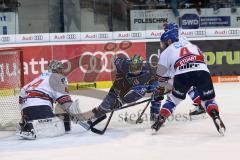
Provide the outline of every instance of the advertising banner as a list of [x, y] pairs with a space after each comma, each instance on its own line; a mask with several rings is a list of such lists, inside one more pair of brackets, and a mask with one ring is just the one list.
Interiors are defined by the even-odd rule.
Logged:
[[239, 47], [240, 40], [207, 40], [203, 41], [194, 41], [194, 43], [200, 47], [204, 53], [205, 57], [205, 62], [207, 63], [212, 75], [216, 76], [233, 75], [240, 75], [240, 69], [239, 71], [240, 65], [240, 45]]
[[160, 39], [161, 36], [164, 32], [164, 30], [147, 30], [146, 33], [146, 38], [153, 39]]
[[[47, 67], [49, 62], [54, 59], [63, 61], [65, 66], [65, 71], [70, 83], [75, 82], [85, 82], [108, 81], [114, 80], [114, 69], [113, 60], [114, 56], [123, 56], [128, 57], [138, 53], [154, 65], [158, 63], [158, 57], [161, 52], [159, 42], [133, 42], [125, 40], [126, 41], [111, 41], [107, 43], [87, 44], [56, 45], [35, 46], [17, 47], [23, 50], [25, 83], [30, 81], [41, 73], [47, 72]], [[212, 76], [215, 76], [215, 82], [226, 82], [232, 80], [236, 75], [235, 79], [239, 80], [240, 70], [240, 48], [239, 46], [240, 40], [201, 40], [192, 42], [197, 45], [204, 53], [205, 57], [205, 61], [209, 68]], [[0, 73], [1, 87], [3, 83], [7, 87], [7, 81], [12, 82], [8, 77], [14, 75], [17, 79], [17, 69], [14, 60], [1, 57], [2, 60], [0, 64]], [[225, 76], [220, 78], [217, 76]]]
[[49, 34], [47, 33], [40, 33], [36, 34], [17, 34], [16, 37], [16, 41], [19, 43], [34, 43], [45, 42], [49, 42]]
[[81, 40], [81, 36], [79, 32], [73, 32], [69, 33], [50, 33], [49, 36], [49, 40], [52, 42], [67, 41], [77, 41]]
[[139, 54], [145, 58], [146, 56], [146, 49], [145, 42], [141, 42], [119, 41], [118, 43], [112, 42], [107, 43], [103, 44], [83, 44], [61, 45], [33, 46], [20, 47], [23, 51], [25, 83], [30, 81], [41, 73], [46, 72], [49, 61], [54, 59], [64, 61], [65, 68], [65, 72], [70, 82], [84, 82], [107, 81], [111, 81], [114, 76], [113, 76], [115, 69], [113, 65], [113, 60], [115, 56], [123, 56], [127, 57], [131, 56], [135, 54]]
[[[192, 37], [194, 38], [197, 37], [205, 37], [206, 35], [206, 29], [183, 29], [185, 30], [181, 29], [179, 33], [181, 35], [185, 37], [190, 37], [188, 38]], [[208, 30], [210, 30], [209, 28]]]
[[19, 74], [20, 72], [20, 70], [19, 70], [21, 66], [20, 61], [20, 54], [14, 53], [16, 52], [8, 51], [7, 52], [1, 53], [0, 56], [0, 87], [3, 88], [10, 88], [19, 87], [21, 84], [20, 78], [21, 80], [21, 78]]
[[215, 29], [207, 29], [206, 31], [206, 35], [213, 37], [223, 37], [236, 36], [240, 36], [240, 29], [238, 28], [219, 28]]
[[239, 13], [237, 12], [231, 12], [231, 8], [219, 8], [218, 10], [214, 10], [211, 8], [203, 8], [205, 9], [201, 9], [201, 13], [197, 12], [197, 10], [195, 9], [187, 9], [179, 10], [180, 12], [180, 26], [184, 29], [190, 29], [207, 28], [211, 28], [222, 27], [220, 28], [227, 27], [239, 27], [240, 25], [239, 21], [238, 23], [237, 20], [237, 15], [239, 15]]
[[113, 32], [113, 38], [117, 40], [133, 39], [141, 39], [145, 38], [145, 31], [122, 31], [118, 32]]
[[14, 34], [18, 34], [18, 16], [17, 12], [0, 12], [0, 35]]
[[15, 35], [0, 35], [0, 44], [4, 44], [15, 43]]
[[171, 10], [167, 9], [162, 9], [160, 10], [130, 10], [131, 31], [132, 30], [158, 30], [163, 29], [163, 24], [167, 22], [176, 22], [177, 20], [173, 14]]
[[227, 27], [225, 28], [232, 27], [236, 27], [234, 28], [240, 27], [240, 15], [239, 17], [240, 8], [236, 8], [236, 12], [232, 12], [230, 8], [220, 8], [217, 10], [213, 10], [213, 8], [201, 8], [200, 12], [195, 9], [178, 9], [180, 16], [180, 20], [179, 18], [174, 16], [173, 11], [170, 9], [152, 10], [131, 10], [130, 12], [131, 26], [131, 30], [158, 30], [163, 29], [163, 24], [167, 22], [173, 22], [179, 24], [180, 22], [180, 26], [184, 29], [193, 29], [206, 28]]
[[82, 32], [81, 35], [81, 39], [86, 41], [87, 40], [91, 41], [98, 40], [103, 40], [101, 41], [107, 40], [111, 40], [112, 38], [112, 33], [110, 32]]
[[[205, 61], [207, 64], [212, 76], [220, 76], [235, 75], [240, 75], [240, 45], [239, 47], [240, 40], [206, 40], [204, 41], [193, 41], [193, 43], [197, 45], [203, 52], [205, 57]], [[146, 45], [146, 49], [147, 57], [150, 61], [152, 56], [156, 57], [156, 54], [159, 54], [160, 51], [159, 42], [147, 42]]]

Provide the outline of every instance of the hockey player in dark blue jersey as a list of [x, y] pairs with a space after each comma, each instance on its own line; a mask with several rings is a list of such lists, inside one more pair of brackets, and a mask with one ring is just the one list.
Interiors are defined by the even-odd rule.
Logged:
[[[90, 111], [81, 114], [76, 121], [86, 121], [90, 122], [99, 118], [106, 116], [106, 114], [126, 104], [130, 103], [135, 102], [143, 97], [148, 92], [153, 92], [158, 84], [155, 80], [156, 67], [152, 67], [149, 63], [145, 63], [142, 57], [138, 55], [135, 55], [129, 59], [121, 57], [122, 58], [115, 58], [114, 62], [116, 69], [116, 76], [112, 86], [100, 105]], [[158, 95], [152, 98], [152, 103], [156, 109], [157, 108], [156, 114], [158, 115], [160, 107], [160, 101], [164, 98]]]

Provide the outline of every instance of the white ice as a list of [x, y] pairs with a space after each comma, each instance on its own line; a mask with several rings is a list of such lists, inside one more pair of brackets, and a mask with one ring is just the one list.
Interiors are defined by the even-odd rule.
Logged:
[[[215, 90], [217, 95], [216, 99], [219, 105], [222, 118], [225, 123], [227, 130], [224, 137], [220, 136], [210, 118], [205, 118], [193, 120], [188, 117], [181, 117], [187, 115], [189, 111], [193, 107], [189, 98], [182, 102], [177, 108], [175, 112], [175, 120], [169, 120], [165, 127], [161, 128], [157, 135], [151, 135], [150, 125], [149, 121], [142, 124], [129, 124], [121, 119], [127, 113], [129, 118], [130, 113], [132, 119], [137, 119], [134, 116], [145, 104], [133, 107], [120, 112], [116, 112], [110, 124], [108, 129], [104, 135], [97, 135], [88, 131], [84, 131], [80, 126], [74, 125], [72, 132], [60, 137], [39, 139], [30, 141], [28, 140], [22, 140], [13, 135], [6, 137], [6, 133], [0, 132], [0, 159], [3, 160], [88, 160], [127, 160], [131, 159], [142, 160], [174, 160], [178, 159], [195, 160], [239, 160], [240, 142], [240, 83], [227, 83], [223, 84], [215, 84]], [[101, 100], [82, 96], [74, 96], [81, 102], [80, 105], [83, 110], [87, 110], [100, 104]], [[98, 128], [103, 127], [104, 123], [101, 123]]]

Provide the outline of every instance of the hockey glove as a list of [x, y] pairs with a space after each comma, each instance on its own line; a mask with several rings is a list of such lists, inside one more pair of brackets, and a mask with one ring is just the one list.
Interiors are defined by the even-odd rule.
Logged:
[[123, 100], [127, 103], [131, 103], [136, 101], [140, 99], [145, 96], [147, 90], [147, 86], [143, 85], [137, 85], [133, 87], [123, 98]]
[[160, 101], [164, 99], [164, 96], [159, 94], [160, 93], [153, 93], [153, 100], [156, 101]]
[[164, 99], [163, 93], [164, 95], [165, 91], [165, 88], [163, 87], [158, 86], [153, 93], [154, 100], [156, 101], [160, 101]]
[[156, 81], [152, 82], [152, 83], [148, 85], [147, 89], [147, 93], [154, 92], [159, 85], [160, 84]]
[[19, 104], [23, 104], [25, 101], [25, 99], [23, 97], [19, 96]]
[[158, 88], [157, 86], [155, 92], [159, 94], [159, 95], [163, 95], [165, 92], [165, 87], [158, 86]]

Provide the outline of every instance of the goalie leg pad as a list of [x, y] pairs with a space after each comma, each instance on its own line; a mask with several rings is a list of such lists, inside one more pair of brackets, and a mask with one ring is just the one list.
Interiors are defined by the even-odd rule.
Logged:
[[[49, 137], [53, 137], [60, 136], [65, 134], [65, 130], [64, 123], [60, 118], [56, 117], [52, 118], [50, 118], [34, 120], [30, 122], [26, 122], [34, 127], [29, 131], [25, 131], [21, 130], [18, 135], [23, 138], [30, 139], [38, 138]], [[29, 136], [27, 138], [25, 132], [28, 132]], [[31, 135], [30, 136], [30, 131], [33, 134]], [[30, 138], [33, 137], [35, 138]]]
[[55, 114], [55, 116], [56, 116], [63, 120], [65, 129], [66, 132], [71, 130], [71, 118], [69, 114], [67, 113], [61, 113], [59, 114]]
[[60, 118], [56, 117], [52, 118], [51, 118], [35, 120], [31, 123], [33, 123], [33, 127], [36, 133], [37, 138], [40, 137], [53, 137], [60, 136], [65, 134], [65, 130], [64, 123]]

